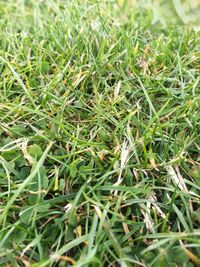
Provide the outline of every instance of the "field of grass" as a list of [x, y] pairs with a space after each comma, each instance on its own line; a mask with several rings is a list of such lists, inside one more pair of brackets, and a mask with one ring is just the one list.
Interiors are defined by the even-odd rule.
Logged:
[[177, 12], [177, 20], [170, 21], [148, 6], [135, 7], [133, 1], [43, 0], [10, 0], [0, 2], [0, 219], [0, 266], [12, 267], [77, 266], [93, 267], [170, 266], [200, 266], [200, 74], [200, 33], [190, 25], [186, 26], [181, 12]]

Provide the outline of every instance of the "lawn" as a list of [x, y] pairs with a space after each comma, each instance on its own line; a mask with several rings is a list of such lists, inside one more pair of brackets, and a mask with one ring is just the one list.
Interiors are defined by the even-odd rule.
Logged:
[[200, 74], [200, 37], [197, 20], [188, 21], [188, 14], [184, 13], [180, 6], [180, 1], [165, 1], [175, 4], [155, 9], [142, 1], [138, 1], [56, 0], [43, 1], [39, 0], [0, 0], [0, 220], [0, 266], [13, 267], [60, 267], [69, 266], [84, 267], [179, 266], [200, 266]]

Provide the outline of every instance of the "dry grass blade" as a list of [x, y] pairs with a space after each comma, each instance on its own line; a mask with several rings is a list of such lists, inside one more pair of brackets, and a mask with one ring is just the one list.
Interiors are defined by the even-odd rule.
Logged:
[[180, 173], [178, 169], [178, 167], [176, 167], [176, 170], [178, 170], [178, 174], [177, 171], [176, 173], [173, 167], [171, 166], [166, 166], [166, 169], [168, 174], [171, 179], [175, 184], [176, 185], [180, 188], [179, 189], [185, 193], [188, 193], [188, 190], [186, 186], [183, 178]]

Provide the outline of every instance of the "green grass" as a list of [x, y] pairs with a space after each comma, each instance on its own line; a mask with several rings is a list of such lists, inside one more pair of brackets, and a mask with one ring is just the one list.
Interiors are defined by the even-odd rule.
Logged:
[[0, 266], [29, 266], [33, 267], [54, 266], [123, 266], [200, 266], [200, 260], [200, 75], [200, 33], [185, 24], [185, 15], [178, 7], [180, 1], [173, 1], [177, 14], [173, 16], [176, 22], [160, 16], [149, 5], [134, 7], [130, 1], [64, 1], [60, 0], [36, 1], [1, 1], [0, 6], [0, 197]]

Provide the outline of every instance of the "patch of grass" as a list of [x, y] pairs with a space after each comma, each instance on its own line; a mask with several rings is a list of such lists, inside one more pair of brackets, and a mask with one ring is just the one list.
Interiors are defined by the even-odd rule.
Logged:
[[131, 1], [11, 1], [1, 1], [0, 10], [0, 74], [0, 224], [0, 266], [101, 266], [198, 266], [200, 262], [199, 224], [200, 220], [200, 153], [200, 81], [199, 77], [200, 65], [200, 32], [177, 25], [170, 25], [164, 28], [155, 18], [151, 9], [131, 6]]

